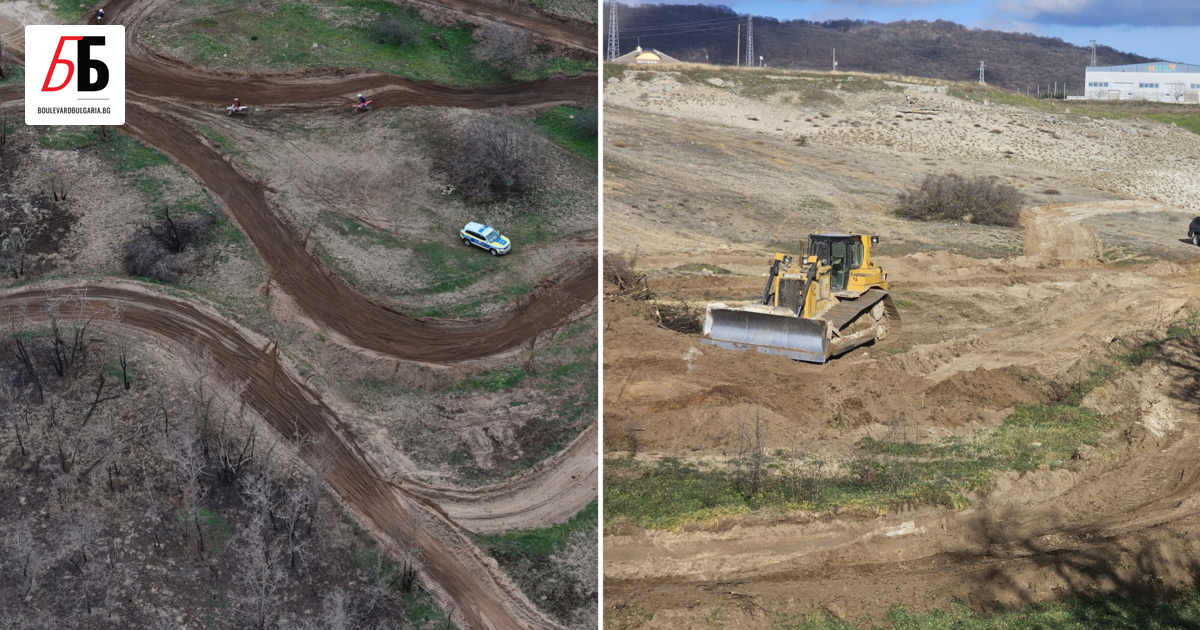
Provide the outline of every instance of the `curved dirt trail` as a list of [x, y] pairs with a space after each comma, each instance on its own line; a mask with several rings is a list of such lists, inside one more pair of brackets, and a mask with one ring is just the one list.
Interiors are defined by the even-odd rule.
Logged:
[[568, 448], [546, 462], [537, 470], [497, 484], [468, 489], [435, 485], [407, 479], [402, 486], [404, 490], [431, 500], [454, 522], [467, 530], [480, 534], [500, 533], [508, 530], [547, 526], [565, 521], [578, 513], [583, 506], [598, 496], [598, 467], [596, 462], [597, 424], [593, 423], [578, 436]]
[[548, 40], [593, 53], [598, 50], [597, 33], [595, 29], [591, 29], [560, 20], [533, 14], [519, 12], [498, 5], [468, 0], [408, 0], [412, 3], [446, 9], [475, 18], [483, 19], [524, 29]]
[[368, 463], [334, 413], [322, 402], [317, 394], [294, 378], [289, 370], [278, 364], [264, 339], [254, 339], [206, 308], [132, 288], [107, 285], [84, 285], [44, 289], [20, 289], [8, 291], [0, 299], [0, 314], [6, 320], [43, 317], [46, 299], [68, 298], [60, 307], [63, 317], [95, 314], [97, 322], [113, 321], [113, 305], [120, 305], [120, 323], [185, 347], [210, 351], [231, 382], [246, 383], [243, 399], [282, 435], [290, 435], [296, 425], [301, 432], [319, 440], [319, 445], [302, 449], [301, 455], [307, 462], [317, 458], [331, 463], [327, 479], [345, 503], [353, 507], [372, 528], [374, 534], [394, 546], [414, 543], [422, 550], [427, 581], [443, 594], [443, 606], [453, 601], [468, 628], [558, 628], [519, 594], [434, 505], [396, 490], [384, 482]]
[[532, 298], [489, 319], [470, 321], [417, 320], [370, 301], [305, 250], [299, 237], [267, 202], [264, 188], [243, 176], [230, 162], [198, 134], [139, 103], [133, 101], [127, 105], [126, 127], [137, 137], [162, 151], [188, 170], [219, 199], [256, 246], [271, 272], [271, 278], [296, 300], [309, 317], [358, 346], [408, 360], [447, 363], [495, 355], [522, 346], [596, 298], [598, 265], [594, 256], [587, 256], [557, 281], [544, 281], [532, 291]]

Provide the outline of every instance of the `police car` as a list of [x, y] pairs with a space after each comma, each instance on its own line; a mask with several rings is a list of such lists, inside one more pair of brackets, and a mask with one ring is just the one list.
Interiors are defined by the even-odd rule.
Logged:
[[493, 255], [507, 254], [511, 249], [511, 243], [509, 239], [500, 234], [498, 230], [487, 225], [474, 222], [470, 222], [459, 232], [464, 244], [477, 246], [489, 251]]

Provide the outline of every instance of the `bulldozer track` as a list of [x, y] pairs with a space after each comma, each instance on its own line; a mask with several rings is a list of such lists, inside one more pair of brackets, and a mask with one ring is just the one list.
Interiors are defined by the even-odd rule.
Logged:
[[[284, 110], [326, 110], [344, 107], [349, 94], [372, 90], [376, 107], [426, 105], [485, 109], [503, 106], [539, 107], [595, 101], [597, 90], [595, 75], [477, 89], [443, 86], [362, 70], [324, 69], [275, 76], [211, 72], [151, 52], [138, 45], [137, 34], [146, 17], [170, 4], [161, 0], [121, 0], [105, 6], [109, 22], [127, 26], [127, 133], [163, 152], [210, 190], [254, 243], [274, 279], [315, 323], [358, 347], [406, 360], [445, 364], [483, 358], [517, 350], [590, 308], [598, 294], [598, 269], [595, 255], [584, 255], [565, 270], [540, 282], [526, 299], [489, 318], [471, 321], [414, 319], [372, 302], [305, 251], [295, 230], [269, 203], [266, 188], [240, 172], [219, 150], [178, 119], [189, 105], [212, 105], [235, 97]], [[464, 491], [414, 484], [413, 490], [384, 482], [342, 423], [317, 394], [290, 373], [272, 369], [275, 359], [265, 349], [268, 344], [199, 304], [167, 298], [131, 284], [10, 290], [0, 300], [5, 318], [20, 304], [23, 314], [37, 312], [41, 301], [65, 291], [86, 295], [88, 304], [121, 302], [121, 322], [170, 343], [206, 347], [231, 378], [247, 383], [244, 400], [284, 435], [292, 431], [294, 424], [332, 450], [334, 465], [328, 477], [330, 485], [385, 546], [397, 551], [401, 544], [417, 544], [425, 559], [423, 582], [461, 627], [505, 629], [561, 627], [530, 603], [462, 533], [462, 529], [497, 531], [535, 521], [572, 515], [592, 499], [569, 489], [596, 483], [596, 449], [583, 446], [585, 437], [596, 438], [592, 428], [541, 471], [488, 489]], [[595, 50], [595, 34], [585, 38], [579, 28], [469, 0], [426, 1], [475, 17], [519, 26], [547, 39], [585, 50]], [[19, 86], [0, 87], [0, 100], [11, 103], [24, 97]], [[395, 539], [395, 530], [415, 532], [407, 542]]]

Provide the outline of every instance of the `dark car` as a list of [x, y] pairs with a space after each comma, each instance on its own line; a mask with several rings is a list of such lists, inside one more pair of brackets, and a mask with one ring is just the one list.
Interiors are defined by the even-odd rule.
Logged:
[[1200, 246], [1200, 217], [1196, 217], [1190, 223], [1188, 232], [1188, 236], [1194, 246], [1195, 245]]

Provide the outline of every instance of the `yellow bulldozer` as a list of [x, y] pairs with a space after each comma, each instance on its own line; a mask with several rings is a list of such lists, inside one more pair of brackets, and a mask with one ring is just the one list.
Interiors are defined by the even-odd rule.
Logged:
[[708, 304], [702, 342], [736, 350], [756, 349], [760, 352], [787, 356], [797, 360], [820, 363], [865, 344], [882, 339], [899, 330], [900, 317], [888, 289], [887, 273], [871, 260], [871, 247], [879, 242], [878, 236], [824, 233], [809, 235], [808, 254], [794, 265], [792, 257], [778, 252], [774, 257], [759, 304], [733, 308], [721, 303]]

